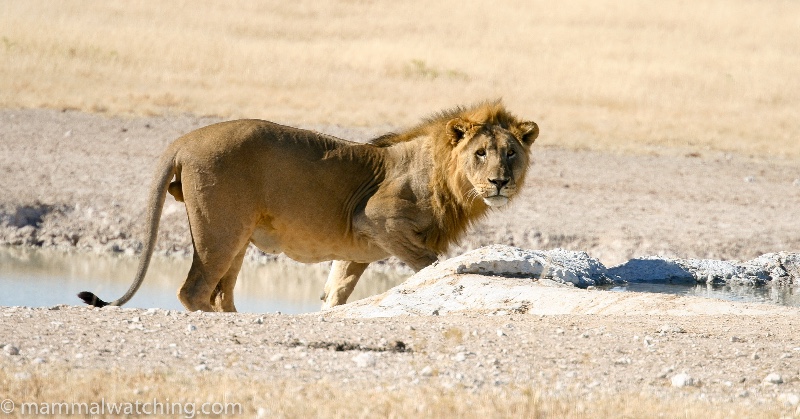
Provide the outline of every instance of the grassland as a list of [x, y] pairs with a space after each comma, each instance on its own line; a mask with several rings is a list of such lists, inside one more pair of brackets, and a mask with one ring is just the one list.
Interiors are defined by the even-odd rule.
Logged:
[[636, 0], [551, 2], [437, 2], [318, 1], [268, 2], [110, 2], [29, 0], [0, 3], [0, 108], [60, 108], [118, 115], [192, 114], [263, 118], [291, 124], [339, 124], [348, 126], [407, 125], [438, 109], [500, 96], [517, 113], [540, 123], [542, 143], [575, 147], [648, 151], [667, 146], [678, 149], [735, 151], [769, 157], [800, 158], [800, 77], [796, 77], [800, 62], [800, 2], [754, 0], [641, 2]]

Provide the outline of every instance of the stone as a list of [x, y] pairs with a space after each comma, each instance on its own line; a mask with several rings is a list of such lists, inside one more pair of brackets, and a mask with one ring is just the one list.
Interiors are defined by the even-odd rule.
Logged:
[[419, 375], [425, 377], [429, 377], [433, 375], [433, 368], [430, 366], [425, 366], [419, 373]]
[[671, 385], [674, 387], [680, 388], [688, 386], [692, 386], [695, 384], [695, 380], [692, 377], [685, 373], [675, 374], [671, 379]]
[[798, 406], [800, 403], [800, 395], [792, 393], [783, 393], [778, 396], [778, 401], [782, 403], [786, 406]]
[[367, 352], [363, 352], [351, 358], [354, 363], [355, 361], [356, 366], [360, 368], [364, 368], [371, 367], [375, 366], [377, 361], [376, 357], [373, 353]]
[[20, 355], [19, 354], [19, 349], [16, 347], [12, 345], [5, 345], [3, 349], [6, 354], [12, 356]]
[[769, 373], [762, 381], [763, 383], [768, 384], [772, 384], [776, 385], [781, 384], [784, 382], [782, 376], [776, 373]]

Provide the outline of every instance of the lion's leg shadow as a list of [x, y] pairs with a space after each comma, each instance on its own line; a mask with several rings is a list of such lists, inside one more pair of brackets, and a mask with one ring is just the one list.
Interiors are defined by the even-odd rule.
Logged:
[[360, 263], [349, 261], [343, 261], [335, 260], [332, 264], [330, 273], [324, 287], [324, 291], [321, 297], [323, 301], [322, 309], [326, 309], [331, 308], [337, 305], [345, 304], [352, 293], [358, 281], [365, 270], [370, 263]]

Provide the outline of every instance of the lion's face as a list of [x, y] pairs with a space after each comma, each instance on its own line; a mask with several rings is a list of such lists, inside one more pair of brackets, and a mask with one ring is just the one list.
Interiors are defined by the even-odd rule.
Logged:
[[525, 122], [506, 127], [497, 124], [487, 125], [472, 125], [462, 120], [453, 120], [448, 125], [451, 131], [451, 137], [454, 141], [457, 163], [462, 175], [462, 191], [468, 199], [482, 199], [484, 203], [490, 207], [502, 207], [516, 194], [522, 183], [528, 166], [530, 146], [538, 135], [538, 126], [532, 122]]

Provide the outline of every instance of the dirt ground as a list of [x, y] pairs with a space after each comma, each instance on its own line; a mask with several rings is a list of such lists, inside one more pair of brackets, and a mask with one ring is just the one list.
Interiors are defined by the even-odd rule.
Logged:
[[[657, 255], [680, 257], [748, 260], [769, 251], [800, 251], [800, 169], [798, 162], [705, 150], [656, 149], [635, 154], [623, 154], [558, 148], [558, 138], [549, 138], [545, 130], [537, 141], [525, 191], [507, 208], [496, 212], [474, 228], [451, 254], [489, 244], [500, 243], [535, 249], [563, 248], [586, 251], [609, 267], [636, 256]], [[0, 244], [30, 244], [47, 247], [123, 252], [136, 250], [154, 161], [169, 142], [189, 131], [217, 120], [193, 117], [112, 118], [69, 111], [37, 110], [0, 110]], [[191, 255], [191, 243], [183, 205], [168, 197], [159, 237], [157, 254]], [[332, 126], [308, 127], [351, 140], [364, 141], [390, 128], [350, 129]]]
[[[184, 313], [175, 311], [59, 307], [55, 309], [1, 308], [0, 392], [15, 401], [48, 401], [69, 395], [69, 387], [43, 385], [54, 377], [79, 389], [76, 397], [152, 398], [161, 384], [175, 384], [173, 398], [195, 395], [215, 386], [207, 377], [236, 377], [227, 381], [251, 383], [226, 397], [245, 404], [245, 412], [265, 416], [368, 416], [372, 414], [489, 416], [768, 417], [795, 415], [800, 396], [800, 344], [797, 309], [786, 308], [770, 315], [512, 315], [504, 316], [466, 315], [380, 319], [341, 319], [318, 314], [300, 316]], [[610, 266], [636, 256], [655, 255], [745, 260], [770, 251], [800, 251], [800, 170], [797, 162], [703, 150], [654, 150], [633, 155], [559, 148], [557, 139], [544, 136], [536, 143], [526, 191], [509, 207], [476, 226], [453, 253], [496, 242], [534, 249], [566, 248], [585, 251]], [[153, 162], [169, 141], [190, 130], [216, 121], [198, 117], [111, 118], [69, 111], [35, 110], [0, 110], [0, 244], [135, 254]], [[190, 240], [182, 206], [168, 198], [157, 249], [160, 255], [190, 255]], [[364, 140], [385, 130], [310, 127], [349, 139]], [[300, 388], [334, 407], [326, 412], [296, 395], [269, 399], [287, 388]], [[503, 410], [521, 396], [533, 410]], [[116, 379], [103, 386], [90, 379], [110, 374]], [[265, 259], [253, 252], [250, 259]]]

